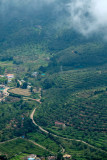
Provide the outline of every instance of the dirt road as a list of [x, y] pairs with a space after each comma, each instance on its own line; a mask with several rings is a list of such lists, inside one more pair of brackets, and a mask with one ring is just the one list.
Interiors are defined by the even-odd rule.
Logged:
[[38, 126], [39, 129], [47, 134], [49, 134], [55, 137], [57, 137], [61, 139], [66, 140], [73, 141], [80, 142], [90, 147], [91, 148], [98, 150], [102, 152], [107, 153], [107, 152], [90, 144], [82, 140], [72, 139], [66, 138], [53, 134], [48, 131], [44, 129], [40, 126], [34, 121], [34, 114], [36, 110], [36, 107], [32, 112], [30, 116], [30, 118], [31, 118], [34, 125]]

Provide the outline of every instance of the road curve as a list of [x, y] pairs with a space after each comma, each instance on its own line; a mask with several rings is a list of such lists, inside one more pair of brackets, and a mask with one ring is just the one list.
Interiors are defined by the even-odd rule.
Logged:
[[35, 126], [38, 126], [39, 129], [44, 132], [48, 134], [49, 132], [48, 131], [44, 129], [35, 122], [33, 116], [34, 118], [34, 114], [36, 110], [36, 107], [32, 112], [30, 116], [30, 117], [32, 121]]
[[34, 121], [34, 114], [36, 110], [36, 109], [35, 107], [30, 116], [30, 117], [32, 121], [35, 126], [38, 126], [39, 129], [47, 134], [49, 134], [55, 137], [57, 137], [61, 139], [66, 140], [73, 141], [80, 142], [90, 147], [91, 148], [98, 150], [104, 153], [107, 153], [107, 152], [90, 144], [82, 140], [74, 139], [65, 138], [54, 134], [49, 132], [50, 131], [48, 131], [44, 129], [40, 126]]

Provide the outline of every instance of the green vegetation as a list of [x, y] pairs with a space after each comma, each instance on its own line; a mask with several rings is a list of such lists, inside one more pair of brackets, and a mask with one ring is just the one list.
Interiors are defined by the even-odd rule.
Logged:
[[[42, 10], [40, 15], [32, 13], [18, 15], [10, 20], [6, 20], [6, 24], [0, 16], [0, 41], [0, 75], [5, 75], [9, 73], [14, 74], [15, 78], [8, 84], [6, 77], [0, 77], [0, 84], [3, 84], [10, 88], [9, 92], [10, 94], [5, 101], [0, 102], [0, 142], [5, 142], [0, 144], [0, 154], [6, 155], [13, 160], [18, 160], [29, 154], [36, 154], [40, 156], [46, 156], [52, 154], [33, 144], [37, 143], [44, 147], [55, 154], [59, 153], [58, 159], [62, 158], [61, 152], [64, 148], [66, 154], [71, 154], [73, 160], [107, 160], [107, 146], [106, 141], [107, 137], [106, 133], [107, 129], [106, 117], [107, 113], [106, 109], [107, 101], [107, 43], [101, 39], [100, 35], [96, 35], [89, 38], [84, 37], [72, 29], [66, 29], [66, 27], [56, 29], [56, 18], [51, 14], [51, 9], [48, 11], [46, 6], [44, 13]], [[42, 127], [50, 132], [50, 134], [46, 134], [33, 124], [30, 115], [34, 108], [37, 108], [33, 119]], [[63, 122], [66, 126], [66, 128], [55, 126], [56, 121]], [[41, 104], [37, 103], [35, 99], [41, 99]], [[54, 137], [51, 133], [61, 136], [59, 137]], [[27, 89], [28, 85], [32, 88]], [[13, 141], [7, 141], [15, 138]], [[32, 74], [36, 72], [36, 76]], [[31, 21], [28, 20], [30, 16]]]
[[[24, 155], [22, 154], [24, 154], [28, 155], [33, 153], [38, 155], [40, 156], [44, 155], [45, 156], [49, 154], [48, 152], [37, 146], [36, 146], [32, 143], [26, 140], [22, 139], [18, 139], [10, 142], [8, 142], [4, 144], [0, 144], [0, 150], [3, 154], [7, 154], [8, 156], [8, 158], [10, 158], [14, 159], [15, 157], [16, 156], [18, 155], [20, 157]], [[13, 156], [14, 158], [12, 158]]]
[[84, 160], [91, 159], [89, 160], [93, 159], [100, 160], [98, 159], [105, 160], [106, 160], [107, 154], [105, 153], [103, 153], [98, 150], [91, 148], [90, 147], [86, 145], [81, 143], [82, 142], [71, 141], [67, 141], [60, 139], [59, 141], [65, 149], [67, 154], [68, 152], [71, 156], [72, 154], [72, 159], [80, 160]]
[[0, 77], [0, 84], [5, 84], [3, 85], [7, 84], [7, 78], [3, 77]]
[[[83, 69], [82, 70], [74, 71], [68, 71], [60, 73], [54, 74], [43, 81], [43, 88], [45, 89], [43, 93], [42, 94], [43, 100], [44, 100], [41, 106], [37, 111], [35, 115], [35, 120], [41, 125], [47, 128], [51, 131], [69, 138], [80, 139], [85, 141], [99, 148], [106, 150], [106, 125], [106, 107], [107, 101], [106, 97], [107, 93], [106, 88], [106, 73], [103, 69], [102, 73], [99, 73], [99, 71], [93, 70], [93, 71], [86, 69], [87, 70]], [[60, 128], [54, 127], [55, 123], [55, 121], [63, 122], [67, 126], [65, 130], [61, 130]]]
[[27, 138], [32, 140], [38, 143], [39, 144], [45, 146], [43, 147], [47, 147], [45, 148], [55, 153], [56, 154], [61, 150], [61, 146], [60, 148], [58, 141], [57, 143], [57, 139], [55, 142], [55, 139], [51, 139], [53, 138], [48, 136], [50, 135], [47, 135], [39, 131], [39, 132], [34, 133], [36, 132], [29, 133], [27, 134]]
[[26, 133], [31, 132], [36, 129], [34, 125], [33, 125], [31, 120], [29, 118], [29, 114], [34, 107], [34, 104], [30, 103], [32, 102], [26, 103], [28, 102], [23, 102], [23, 100], [13, 98], [14, 99], [12, 103], [12, 99], [11, 97], [10, 102], [8, 99], [8, 103], [6, 102], [2, 104], [0, 104], [0, 123], [1, 121], [0, 130], [0, 141], [7, 141], [5, 140], [11, 139], [15, 137], [23, 136], [24, 135], [25, 137]]

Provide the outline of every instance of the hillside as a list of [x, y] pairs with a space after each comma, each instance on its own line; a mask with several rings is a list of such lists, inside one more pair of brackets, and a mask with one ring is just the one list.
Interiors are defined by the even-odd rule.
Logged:
[[[65, 21], [64, 21], [69, 14], [64, 6], [67, 3], [71, 0], [66, 1], [64, 0], [62, 2], [58, 1], [57, 6], [54, 2], [52, 3], [43, 1], [37, 9], [30, 2], [29, 6], [23, 0], [22, 5], [17, 5], [13, 2], [8, 4], [5, 13], [3, 7], [2, 9], [3, 0], [0, 3], [0, 83], [0, 155], [4, 155], [11, 160], [18, 160], [30, 154], [37, 154], [37, 156], [45, 158], [52, 155], [57, 156], [62, 156], [66, 154], [70, 154], [72, 160], [106, 160], [107, 156], [107, 122], [107, 109], [106, 111], [107, 102], [107, 40], [102, 36], [103, 31], [85, 36], [76, 30], [76, 26], [70, 28]], [[13, 78], [9, 82], [8, 75], [13, 75]], [[31, 117], [33, 111], [35, 111], [32, 120]], [[7, 95], [2, 91], [6, 90]], [[60, 158], [56, 160], [64, 160]]]

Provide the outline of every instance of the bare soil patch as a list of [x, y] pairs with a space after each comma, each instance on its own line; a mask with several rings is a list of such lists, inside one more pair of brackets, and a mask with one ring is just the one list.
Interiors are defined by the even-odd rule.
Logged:
[[17, 95], [30, 96], [31, 95], [30, 91], [27, 89], [16, 88], [9, 90], [10, 93], [19, 94]]

